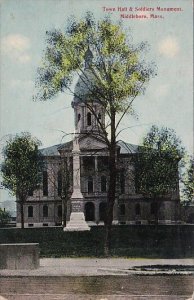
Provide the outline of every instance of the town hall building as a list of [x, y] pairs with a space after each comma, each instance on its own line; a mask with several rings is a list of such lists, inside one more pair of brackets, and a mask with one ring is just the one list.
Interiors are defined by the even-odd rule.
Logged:
[[[99, 127], [98, 120], [105, 126], [105, 113], [103, 108], [98, 101], [91, 101], [92, 109], [90, 109], [85, 101], [80, 101], [79, 97], [74, 96], [72, 107], [74, 111], [75, 129], [75, 134], [73, 140], [66, 143], [56, 145], [46, 148], [40, 150], [44, 160], [44, 167], [42, 179], [42, 183], [39, 189], [29, 193], [26, 203], [24, 203], [24, 219], [25, 227], [56, 226], [64, 225], [64, 219], [66, 220], [65, 224], [68, 230], [81, 228], [83, 225], [83, 230], [88, 230], [90, 226], [103, 225], [106, 216], [107, 196], [109, 177], [108, 167], [109, 159], [109, 153], [106, 145], [104, 141], [101, 137], [102, 133]], [[160, 205], [156, 207], [156, 202], [149, 198], [146, 198], [137, 191], [135, 181], [135, 158], [138, 153], [138, 146], [129, 143], [125, 141], [118, 141], [116, 154], [117, 172], [116, 195], [113, 216], [113, 224], [154, 224], [156, 215], [160, 224], [169, 224], [176, 223], [180, 217], [180, 209], [179, 188], [160, 201]], [[82, 91], [84, 87], [82, 75], [81, 75], [75, 87], [75, 95], [79, 95]], [[17, 226], [20, 226], [20, 204], [17, 202]]]

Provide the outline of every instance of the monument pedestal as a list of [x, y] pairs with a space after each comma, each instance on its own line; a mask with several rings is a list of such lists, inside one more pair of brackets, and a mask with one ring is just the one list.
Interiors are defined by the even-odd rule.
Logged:
[[67, 224], [67, 226], [62, 230], [67, 231], [89, 231], [90, 229], [90, 228], [85, 220], [85, 216], [83, 212], [83, 207], [81, 199], [71, 199], [72, 207], [72, 211], [70, 216], [70, 220]]
[[90, 228], [85, 220], [85, 217], [83, 212], [72, 212], [70, 218], [70, 220], [67, 225], [63, 230], [66, 231], [89, 231], [90, 229]]

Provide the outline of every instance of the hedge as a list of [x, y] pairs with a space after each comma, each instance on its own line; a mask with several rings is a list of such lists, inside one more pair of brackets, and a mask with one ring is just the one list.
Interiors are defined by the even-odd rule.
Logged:
[[[112, 227], [111, 250], [111, 256], [159, 258], [180, 258], [193, 257], [194, 251], [194, 225], [189, 225], [121, 225]], [[64, 232], [61, 227], [24, 228], [26, 229], [14, 228], [0, 229], [0, 243], [39, 243], [40, 247], [40, 253], [41, 257], [103, 257], [103, 250], [105, 231], [103, 226], [93, 226], [90, 231], [80, 232]]]

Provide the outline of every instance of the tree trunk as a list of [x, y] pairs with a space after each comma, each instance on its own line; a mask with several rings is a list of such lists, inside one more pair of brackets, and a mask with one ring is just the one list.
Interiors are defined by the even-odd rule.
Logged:
[[155, 210], [155, 225], [158, 225], [159, 221], [159, 213], [161, 205], [161, 199], [157, 196], [159, 195], [154, 195]]
[[111, 230], [113, 218], [113, 210], [115, 201], [116, 185], [116, 147], [115, 126], [115, 112], [113, 111], [111, 115], [111, 139], [109, 149], [109, 186], [107, 198], [107, 216], [105, 226], [105, 235], [104, 252], [105, 256], [110, 256], [110, 252]]
[[111, 236], [111, 226], [108, 226], [108, 224], [106, 224], [105, 229], [105, 236], [104, 249], [104, 253], [105, 257], [109, 257], [110, 255], [110, 248], [111, 244], [110, 246]]
[[65, 227], [66, 227], [66, 223], [67, 209], [67, 199], [62, 199], [62, 226]]
[[20, 207], [21, 221], [21, 228], [24, 229], [24, 213], [23, 202], [24, 201], [20, 200]]

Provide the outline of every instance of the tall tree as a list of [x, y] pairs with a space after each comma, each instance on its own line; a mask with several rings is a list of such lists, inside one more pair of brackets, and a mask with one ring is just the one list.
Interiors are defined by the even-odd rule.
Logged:
[[164, 127], [160, 128], [156, 126], [152, 126], [150, 130], [143, 140], [142, 146], [139, 147], [139, 153], [136, 160], [136, 189], [146, 197], [150, 198], [155, 201], [155, 217], [158, 222], [158, 212], [160, 204], [160, 200], [168, 195], [170, 195], [175, 191], [177, 191], [179, 183], [179, 173], [178, 166], [180, 161], [184, 154], [184, 148], [182, 147], [180, 139], [176, 135], [173, 129], [166, 128]]
[[68, 157], [63, 157], [65, 158], [62, 158], [61, 170], [61, 192], [60, 194], [62, 202], [62, 224], [64, 228], [66, 226], [67, 218], [67, 208], [68, 202], [70, 199], [70, 190], [72, 179], [72, 167], [69, 160], [68, 161]]
[[9, 140], [6, 145], [3, 151], [4, 158], [4, 162], [1, 166], [1, 170], [3, 179], [2, 185], [12, 193], [16, 198], [20, 205], [21, 221], [21, 227], [24, 228], [24, 211], [23, 206], [28, 196], [29, 192], [37, 188], [41, 180], [42, 161], [40, 153], [38, 150], [40, 143], [37, 139], [32, 137], [29, 133], [22, 133], [17, 135]]
[[0, 227], [5, 225], [8, 224], [11, 219], [11, 216], [9, 212], [4, 210], [0, 208]]
[[[137, 46], [132, 45], [128, 38], [127, 31], [123, 28], [121, 24], [115, 24], [108, 17], [96, 22], [91, 14], [87, 13], [85, 18], [77, 22], [74, 17], [70, 20], [66, 31], [54, 30], [47, 32], [47, 45], [43, 65], [38, 71], [38, 77], [37, 84], [40, 88], [36, 98], [43, 100], [50, 99], [60, 92], [67, 90], [84, 103], [95, 117], [100, 129], [98, 135], [106, 143], [109, 153], [109, 184], [107, 204], [106, 234], [105, 243], [105, 253], [108, 254], [111, 229], [113, 218], [113, 208], [115, 200], [116, 174], [116, 140], [119, 133], [119, 126], [126, 113], [133, 113], [133, 109], [132, 105], [135, 98], [143, 93], [147, 84], [154, 73], [152, 66], [145, 63], [143, 56], [144, 51], [146, 48], [146, 43], [141, 43]], [[101, 119], [97, 115], [92, 104], [96, 101], [103, 107], [106, 117], [106, 124], [104, 125]], [[77, 91], [73, 90], [72, 83], [76, 76], [80, 76], [83, 83], [81, 90]]]

